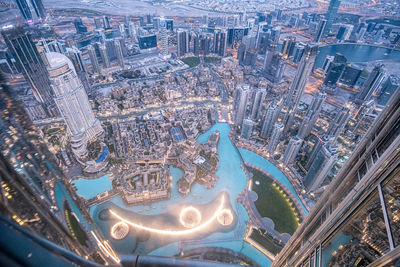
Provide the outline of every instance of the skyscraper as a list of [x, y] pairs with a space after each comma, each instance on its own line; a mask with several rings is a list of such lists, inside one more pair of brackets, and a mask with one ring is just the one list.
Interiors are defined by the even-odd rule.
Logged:
[[108, 16], [103, 16], [103, 25], [104, 29], [111, 29], [111, 27]]
[[136, 42], [138, 41], [137, 39], [137, 35], [136, 24], [135, 26], [134, 22], [129, 22], [128, 27], [129, 32], [129, 36]]
[[362, 87], [359, 92], [357, 96], [357, 102], [361, 103], [362, 102], [370, 99], [373, 93], [378, 90], [381, 85], [382, 87], [383, 81], [384, 83], [385, 74], [384, 65], [382, 64], [377, 64], [373, 69]]
[[319, 188], [332, 168], [337, 162], [337, 147], [329, 146], [324, 145], [319, 151], [310, 167], [306, 176], [304, 180], [304, 184], [309, 191], [314, 191]]
[[262, 108], [264, 99], [266, 95], [266, 89], [264, 88], [259, 88], [254, 92], [253, 96], [253, 100], [251, 104], [251, 108], [250, 117], [253, 121], [258, 121], [262, 114]]
[[241, 138], [245, 139], [249, 139], [252, 133], [253, 127], [255, 124], [255, 122], [250, 119], [244, 119], [243, 122], [241, 132]]
[[110, 66], [110, 62], [107, 54], [107, 50], [105, 45], [104, 44], [100, 44], [102, 45], [99, 45], [100, 54], [105, 68], [109, 68]]
[[28, 24], [32, 24], [37, 21], [41, 22], [42, 20], [46, 18], [46, 11], [43, 5], [42, 0], [16, 0], [17, 5], [21, 13], [24, 18], [28, 23]]
[[51, 52], [46, 54], [49, 64], [48, 70], [50, 75], [51, 82], [55, 95], [55, 101], [68, 127], [70, 133], [72, 150], [78, 158], [84, 158], [87, 154], [87, 144], [99, 136], [103, 131], [100, 123], [95, 117], [93, 113], [86, 93], [78, 77], [71, 61], [65, 56], [58, 53]]
[[126, 33], [125, 24], [122, 22], [121, 21], [118, 25], [119, 33], [120, 31], [120, 36], [121, 38], [125, 38], [126, 37]]
[[315, 124], [318, 118], [324, 102], [326, 98], [326, 93], [319, 91], [316, 96], [314, 96], [312, 101], [303, 120], [301, 126], [300, 124], [298, 135], [303, 138], [307, 137], [311, 132], [313, 127]]
[[303, 139], [298, 136], [295, 136], [290, 139], [283, 158], [283, 161], [286, 165], [292, 163], [295, 159], [302, 145], [303, 141]]
[[326, 24], [324, 32], [324, 34], [329, 34], [329, 33], [337, 15], [338, 9], [341, 3], [341, 0], [331, 0], [329, 5], [328, 10], [325, 17], [326, 17]]
[[187, 53], [189, 52], [189, 35], [188, 31], [182, 30], [178, 30], [177, 33], [177, 55], [178, 57], [183, 56]]
[[276, 47], [277, 46], [273, 45], [266, 50], [266, 52], [263, 65], [263, 72], [266, 78], [273, 83], [279, 83], [281, 80], [284, 71], [285, 65], [285, 61], [283, 60], [281, 55], [276, 51]]
[[98, 60], [96, 55], [95, 48], [91, 45], [89, 46], [88, 47], [88, 52], [92, 67], [94, 73], [100, 73], [100, 69]]
[[311, 262], [321, 263], [321, 266], [354, 266], [356, 262], [361, 266], [396, 266], [400, 249], [399, 243], [400, 233], [397, 213], [399, 209], [398, 198], [400, 182], [398, 173], [400, 150], [399, 126], [400, 120], [400, 90], [397, 90], [376, 120], [358, 144], [351, 155], [319, 199], [303, 222], [293, 235], [287, 244], [275, 259], [272, 265], [274, 267], [289, 266], [297, 266]]
[[226, 53], [227, 44], [228, 36], [227, 32], [224, 28], [223, 30], [219, 30], [214, 33], [214, 53], [215, 53], [222, 57], [225, 57]]
[[268, 151], [271, 155], [272, 154], [275, 152], [276, 148], [279, 143], [281, 137], [282, 131], [283, 133], [284, 125], [280, 122], [276, 122], [274, 125], [272, 133], [268, 146]]
[[233, 108], [234, 116], [234, 123], [236, 127], [241, 127], [243, 121], [246, 114], [248, 97], [250, 92], [250, 86], [246, 84], [238, 84], [236, 90], [235, 89], [234, 106], [234, 110]]
[[49, 76], [44, 62], [31, 38], [30, 34], [24, 31], [21, 27], [5, 29], [2, 33], [3, 37], [8, 48], [16, 61], [17, 69], [21, 72], [31, 88], [36, 100], [44, 106], [50, 116], [53, 116], [57, 114], [57, 110], [55, 106], [50, 85]]
[[116, 54], [118, 63], [123, 70], [125, 66], [124, 62], [124, 59], [121, 45], [119, 40], [117, 39], [115, 40], [114, 41], [115, 52]]
[[333, 121], [329, 124], [329, 128], [328, 129], [327, 134], [333, 136], [334, 138], [334, 142], [336, 141], [338, 137], [341, 133], [346, 125], [348, 120], [350, 116], [350, 109], [346, 107], [341, 107], [336, 116], [334, 117]]
[[314, 40], [314, 42], [319, 43], [324, 33], [326, 27], [327, 21], [326, 19], [321, 19], [318, 26]]
[[88, 94], [91, 93], [91, 87], [89, 82], [89, 78], [87, 72], [86, 67], [83, 61], [82, 57], [81, 52], [78, 48], [74, 47], [73, 48], [69, 48], [65, 49], [67, 50], [66, 54], [73, 63], [77, 74], [79, 79], [80, 79], [85, 89], [85, 90]]
[[275, 122], [279, 116], [280, 112], [280, 106], [275, 102], [273, 102], [269, 104], [266, 110], [262, 126], [262, 131], [261, 129], [260, 137], [264, 138], [268, 138], [273, 128], [273, 126]]
[[160, 18], [160, 30], [159, 28], [161, 43], [161, 55], [163, 58], [167, 58], [169, 56], [168, 47], [168, 38], [167, 33], [166, 22], [164, 18]]
[[86, 71], [86, 68], [83, 62], [81, 51], [77, 48], [75, 47], [71, 47], [73, 48], [67, 48], [67, 52], [66, 53], [67, 55], [71, 60], [72, 61], [77, 72]]
[[285, 133], [287, 133], [291, 126], [293, 122], [294, 116], [299, 104], [299, 103], [307, 82], [307, 80], [312, 71], [318, 52], [318, 46], [314, 45], [308, 45], [297, 68], [296, 74], [293, 80], [288, 93], [285, 99], [285, 104], [288, 108], [288, 111], [285, 115], [284, 121], [285, 125]]
[[83, 23], [81, 18], [78, 18], [74, 20], [74, 25], [77, 33], [80, 34], [85, 33], [87, 32], [87, 28]]
[[325, 85], [333, 87], [335, 86], [337, 82], [341, 77], [343, 73], [346, 66], [347, 61], [346, 57], [339, 53], [336, 53], [336, 54], [332, 62], [331, 61], [327, 67], [326, 76], [324, 82]]

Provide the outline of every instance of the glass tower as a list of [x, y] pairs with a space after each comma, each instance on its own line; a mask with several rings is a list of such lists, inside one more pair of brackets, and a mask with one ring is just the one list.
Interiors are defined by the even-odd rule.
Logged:
[[30, 34], [24, 31], [23, 27], [15, 27], [2, 31], [2, 35], [9, 50], [16, 61], [17, 67], [31, 87], [34, 96], [37, 101], [43, 105], [51, 116], [57, 114], [57, 110], [55, 106], [50, 85], [49, 76], [44, 62], [31, 38]]

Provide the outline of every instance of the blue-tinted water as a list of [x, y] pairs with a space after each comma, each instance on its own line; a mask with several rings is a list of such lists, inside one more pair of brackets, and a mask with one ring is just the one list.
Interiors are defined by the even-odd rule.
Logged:
[[[170, 167], [170, 173], [172, 177], [172, 186], [170, 199], [161, 201], [148, 205], [142, 205], [126, 206], [120, 196], [113, 197], [110, 202], [130, 211], [142, 214], [151, 215], [162, 214], [175, 209], [183, 204], [204, 204], [208, 203], [219, 195], [223, 190], [229, 194], [231, 205], [238, 218], [238, 222], [235, 228], [229, 232], [215, 232], [203, 239], [186, 242], [181, 243], [185, 250], [198, 247], [211, 246], [216, 246], [228, 248], [242, 253], [250, 257], [262, 266], [269, 266], [272, 261], [255, 248], [247, 243], [243, 241], [246, 230], [246, 224], [249, 219], [247, 212], [243, 206], [237, 202], [237, 197], [246, 187], [247, 179], [245, 174], [241, 168], [241, 158], [238, 151], [229, 138], [229, 134], [231, 129], [228, 123], [216, 123], [207, 131], [197, 139], [199, 143], [204, 143], [208, 141], [209, 135], [217, 130], [220, 132], [220, 139], [218, 144], [219, 162], [217, 173], [219, 178], [216, 183], [215, 187], [208, 189], [201, 185], [197, 184], [194, 185], [190, 194], [183, 198], [178, 192], [176, 183], [184, 174], [181, 169]], [[257, 166], [264, 169], [273, 175], [276, 175], [278, 180], [291, 191], [298, 198], [296, 193], [287, 178], [273, 165], [265, 159], [250, 151], [239, 149], [246, 161]], [[175, 242], [155, 249], [148, 253], [152, 255], [171, 256], [179, 254], [179, 242]], [[119, 241], [111, 240], [114, 248], [120, 253], [130, 253], [135, 242], [135, 238], [129, 235], [126, 239]], [[86, 182], [104, 181], [102, 180], [88, 180], [84, 183], [78, 183], [76, 186], [80, 195], [93, 196], [92, 190], [98, 187], [92, 184], [89, 187]], [[90, 212], [93, 218], [100, 225], [100, 229], [108, 238], [111, 225], [103, 221], [98, 221], [98, 216], [94, 216], [98, 211], [97, 206], [90, 207]], [[102, 190], [105, 188], [103, 184]], [[304, 206], [305, 213], [307, 211]]]
[[366, 62], [378, 60], [382, 60], [395, 61], [400, 62], [400, 50], [394, 50], [386, 48], [377, 47], [373, 46], [356, 44], [339, 44], [335, 45], [331, 45], [325, 46], [319, 48], [319, 53], [315, 63], [315, 67], [322, 67], [327, 55], [333, 56], [337, 53], [341, 53], [343, 55], [347, 58], [348, 62]]
[[64, 186], [58, 181], [57, 180], [55, 187], [55, 195], [58, 208], [62, 211], [64, 210], [63, 202], [65, 199], [69, 205], [71, 209], [76, 215], [79, 220], [85, 228], [85, 230], [91, 229], [91, 227], [88, 223], [84, 218], [75, 203], [70, 196]]
[[89, 199], [94, 197], [104, 192], [112, 189], [112, 182], [109, 178], [109, 174], [108, 174], [96, 179], [86, 179], [80, 178], [72, 181], [72, 183], [77, 189], [77, 194], [81, 196], [86, 199]]

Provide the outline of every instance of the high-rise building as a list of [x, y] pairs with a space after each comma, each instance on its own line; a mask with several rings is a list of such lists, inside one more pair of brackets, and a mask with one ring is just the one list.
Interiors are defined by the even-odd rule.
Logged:
[[16, 0], [17, 5], [22, 15], [27, 22], [28, 24], [32, 24], [35, 22], [42, 22], [46, 17], [46, 11], [43, 5], [42, 0]]
[[111, 27], [108, 16], [103, 16], [103, 25], [104, 29], [111, 29]]
[[298, 136], [295, 136], [290, 139], [283, 158], [283, 161], [286, 165], [292, 163], [295, 159], [303, 143], [303, 139]]
[[76, 18], [74, 21], [74, 25], [77, 33], [80, 34], [86, 33], [87, 32], [87, 28], [83, 23], [81, 18]]
[[266, 95], [266, 89], [264, 88], [259, 88], [254, 92], [252, 101], [251, 106], [250, 118], [254, 121], [258, 121], [262, 114], [262, 108], [264, 99]]
[[227, 43], [228, 37], [227, 31], [224, 29], [220, 30], [219, 30], [214, 33], [214, 53], [218, 54], [219, 56], [224, 57], [226, 56]]
[[138, 41], [137, 37], [137, 33], [136, 26], [134, 23], [135, 22], [129, 22], [128, 26], [129, 36], [136, 42]]
[[177, 33], [177, 55], [178, 57], [183, 56], [187, 53], [189, 52], [189, 32], [184, 30], [178, 30]]
[[[13, 90], [7, 86], [4, 80], [0, 77], [0, 187], [2, 225], [5, 218], [21, 226], [31, 234], [30, 239], [39, 236], [50, 241], [46, 246], [50, 246], [51, 242], [61, 247], [71, 255], [76, 257], [73, 253], [93, 261], [103, 258], [102, 264], [119, 264], [119, 257], [114, 257], [116, 261], [112, 261], [105, 253], [111, 253], [116, 256], [110, 247], [100, 247], [105, 240], [85, 209], [83, 209], [78, 196], [72, 191], [63, 174], [59, 169], [55, 156], [49, 152], [47, 146], [39, 132], [30, 121]], [[14, 265], [3, 258], [2, 264]], [[18, 245], [26, 249], [28, 245], [20, 243]], [[36, 259], [28, 262], [35, 266]], [[6, 230], [9, 234], [15, 225]], [[27, 259], [37, 257], [27, 254]], [[102, 243], [95, 243], [95, 236]], [[37, 243], [31, 243], [38, 247], [42, 246]], [[78, 233], [80, 237], [80, 241], [75, 237]], [[9, 238], [4, 238], [7, 242], [11, 242]], [[49, 253], [43, 257], [52, 257]], [[19, 258], [18, 262], [27, 262]], [[18, 238], [15, 234], [11, 238]], [[6, 233], [2, 231], [2, 235]]]
[[276, 122], [274, 125], [270, 140], [268, 146], [268, 151], [271, 155], [272, 154], [275, 152], [276, 148], [280, 141], [281, 135], [284, 129], [284, 125], [280, 122]]
[[327, 20], [325, 19], [321, 19], [318, 26], [314, 40], [314, 42], [319, 43], [323, 35], [327, 24]]
[[329, 34], [332, 26], [337, 16], [338, 9], [341, 3], [341, 0], [331, 0], [329, 5], [328, 10], [325, 16], [327, 21], [326, 22], [325, 31], [324, 29], [324, 34]]
[[254, 127], [255, 123], [253, 120], [249, 119], [244, 119], [243, 122], [241, 130], [241, 138], [245, 139], [249, 139], [251, 135], [253, 130], [253, 125]]
[[386, 105], [390, 98], [400, 85], [400, 76], [394, 75], [389, 75], [386, 80], [383, 84], [381, 89], [379, 91], [377, 101], [379, 105], [384, 106]]
[[157, 36], [154, 34], [148, 34], [144, 35], [140, 35], [138, 39], [139, 43], [140, 50], [141, 49], [152, 49], [157, 47]]
[[94, 18], [95, 27], [96, 29], [100, 29], [103, 28], [102, 19], [103, 18], [96, 17], [98, 18]]
[[307, 162], [305, 166], [307, 170], [309, 170], [312, 164], [316, 157], [316, 156], [322, 148], [323, 145], [328, 146], [332, 145], [334, 141], [334, 137], [333, 136], [325, 135], [321, 137], [319, 137], [317, 138], [312, 150], [308, 157], [308, 158]]
[[[75, 47], [71, 47], [73, 48], [67, 48], [66, 50], [66, 54], [70, 59], [73, 62], [75, 69], [77, 72], [86, 71], [86, 68], [83, 62], [81, 51], [77, 48]], [[55, 52], [57, 51], [53, 51], [51, 52]], [[60, 53], [59, 51], [58, 53]]]
[[285, 67], [285, 62], [280, 54], [276, 50], [275, 45], [272, 45], [267, 49], [264, 60], [263, 67], [263, 73], [268, 80], [273, 83], [278, 83], [281, 81], [282, 77]]
[[298, 135], [302, 138], [304, 138], [308, 136], [311, 132], [318, 118], [324, 102], [326, 98], [326, 93], [319, 91], [316, 96], [314, 96], [312, 101], [303, 120], [301, 126], [300, 124]]
[[89, 78], [87, 72], [86, 67], [83, 61], [81, 52], [78, 48], [74, 47], [70, 48], [67, 48], [65, 53], [73, 63], [77, 74], [79, 79], [80, 79], [84, 87], [86, 92], [89, 94], [91, 93], [91, 87], [89, 82]]
[[362, 68], [358, 66], [355, 64], [347, 64], [340, 78], [339, 82], [351, 87], [353, 87], [356, 83], [360, 76], [362, 72]]
[[161, 49], [161, 55], [163, 58], [167, 58], [169, 56], [168, 45], [168, 38], [167, 33], [166, 22], [164, 18], [162, 18], [164, 17], [160, 18], [160, 26], [159, 33], [160, 31]]
[[25, 32], [21, 27], [7, 29], [2, 31], [2, 35], [9, 50], [16, 61], [17, 70], [21, 72], [31, 88], [36, 100], [43, 105], [48, 112], [48, 115], [53, 116], [58, 113], [53, 100], [49, 77], [45, 64], [36, 46], [33, 42], [29, 33]]
[[173, 19], [165, 19], [165, 26], [167, 30], [173, 32], [174, 26]]
[[52, 86], [55, 96], [55, 100], [60, 112], [68, 127], [71, 139], [71, 149], [78, 158], [84, 158], [87, 154], [87, 144], [102, 134], [103, 130], [100, 123], [95, 117], [92, 110], [86, 93], [78, 77], [71, 61], [65, 56], [58, 53], [51, 52], [46, 54], [49, 64], [48, 70], [49, 72]]
[[239, 62], [240, 65], [243, 65], [245, 57], [246, 49], [246, 45], [242, 43], [239, 46], [237, 53], [237, 58]]
[[122, 22], [121, 21], [118, 25], [118, 27], [120, 35], [121, 38], [125, 38], [126, 37], [126, 33], [125, 24]]
[[243, 64], [243, 65], [248, 66], [254, 66], [256, 62], [257, 58], [257, 52], [254, 50], [246, 50], [244, 59]]
[[296, 74], [293, 80], [288, 93], [285, 99], [285, 106], [287, 106], [288, 110], [285, 115], [284, 121], [285, 125], [285, 133], [287, 133], [291, 126], [293, 122], [294, 116], [299, 104], [302, 95], [306, 85], [308, 78], [312, 71], [316, 58], [318, 51], [318, 46], [314, 45], [308, 45], [297, 68]]
[[284, 39], [281, 52], [283, 57], [286, 59], [291, 55], [296, 43], [296, 38], [291, 36], [288, 36], [290, 37]]
[[400, 122], [400, 90], [397, 90], [393, 95], [381, 113], [374, 122], [330, 184], [319, 198], [316, 204], [285, 246], [277, 256], [271, 266], [275, 267], [292, 266], [303, 266], [313, 262], [318, 266], [396, 266], [399, 256], [400, 248], [399, 244], [400, 234], [398, 219], [399, 204], [398, 199], [400, 181], [398, 173], [400, 150], [399, 126]]
[[323, 183], [334, 165], [336, 164], [337, 160], [337, 154], [338, 148], [331, 146], [323, 146], [319, 151], [310, 167], [306, 176], [304, 179], [304, 184], [309, 191], [314, 191], [320, 187]]
[[110, 67], [110, 63], [107, 53], [106, 45], [102, 44], [100, 46], [99, 44], [99, 49], [101, 57], [102, 60], [105, 68], [109, 68]]
[[332, 136], [334, 137], [334, 141], [336, 141], [338, 137], [341, 133], [346, 125], [348, 120], [350, 116], [350, 109], [346, 107], [342, 107], [338, 112], [336, 116], [334, 117], [333, 121], [329, 124], [329, 128], [328, 129], [327, 134]]
[[370, 99], [373, 93], [379, 89], [382, 85], [385, 79], [385, 73], [384, 66], [383, 64], [379, 64], [374, 67], [363, 86], [360, 90], [357, 96], [357, 101], [360, 102], [366, 101]]
[[335, 86], [337, 82], [340, 78], [345, 68], [347, 61], [346, 57], [339, 53], [336, 53], [336, 54], [332, 62], [331, 61], [327, 67], [326, 76], [324, 82], [324, 84], [331, 87]]
[[89, 47], [88, 45], [88, 52], [92, 67], [94, 73], [99, 73], [101, 72], [95, 49], [91, 44]]
[[244, 119], [246, 115], [247, 107], [247, 103], [250, 91], [250, 86], [246, 84], [238, 84], [236, 90], [235, 89], [234, 106], [234, 123], [236, 127], [241, 127]]
[[119, 40], [117, 39], [115, 39], [114, 42], [115, 51], [117, 58], [118, 63], [121, 68], [124, 69], [125, 65], [124, 62], [124, 58], [122, 48]]
[[340, 41], [344, 41], [349, 39], [354, 27], [355, 26], [351, 25], [346, 24], [342, 26], [341, 25], [336, 36], [336, 38]]
[[272, 131], [273, 127], [274, 124], [279, 115], [279, 109], [278, 105], [274, 102], [273, 102], [271, 103], [270, 103], [265, 112], [264, 120], [263, 121], [261, 133], [260, 132], [260, 137], [264, 138], [268, 138]]

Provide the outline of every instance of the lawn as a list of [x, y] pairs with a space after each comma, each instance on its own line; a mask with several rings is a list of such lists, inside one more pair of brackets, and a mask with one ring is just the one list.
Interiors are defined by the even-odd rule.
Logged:
[[182, 61], [190, 67], [194, 67], [200, 64], [200, 58], [198, 57], [185, 57], [187, 58], [182, 58], [181, 61]]
[[[283, 195], [278, 189], [273, 187], [273, 180], [268, 177], [260, 171], [254, 169], [252, 170], [253, 176], [253, 185], [252, 190], [256, 192], [258, 196], [258, 198], [255, 204], [256, 207], [262, 217], [267, 217], [273, 220], [275, 224], [275, 230], [281, 233], [288, 233], [292, 235], [295, 231], [298, 226], [295, 213], [293, 211], [291, 206]], [[256, 181], [259, 181], [259, 185], [256, 184]], [[297, 215], [298, 213], [297, 209], [296, 211]]]
[[262, 235], [259, 231], [254, 229], [251, 233], [250, 236], [250, 238], [266, 249], [268, 251], [275, 255], [279, 253], [283, 247], [283, 246], [279, 244], [270, 237], [267, 234], [266, 236]]
[[65, 207], [64, 212], [67, 224], [74, 238], [81, 244], [85, 246], [87, 246], [86, 241], [87, 243], [88, 238], [86, 234], [79, 224], [79, 223], [75, 217], [76, 216], [73, 216], [70, 209], [66, 203]]

